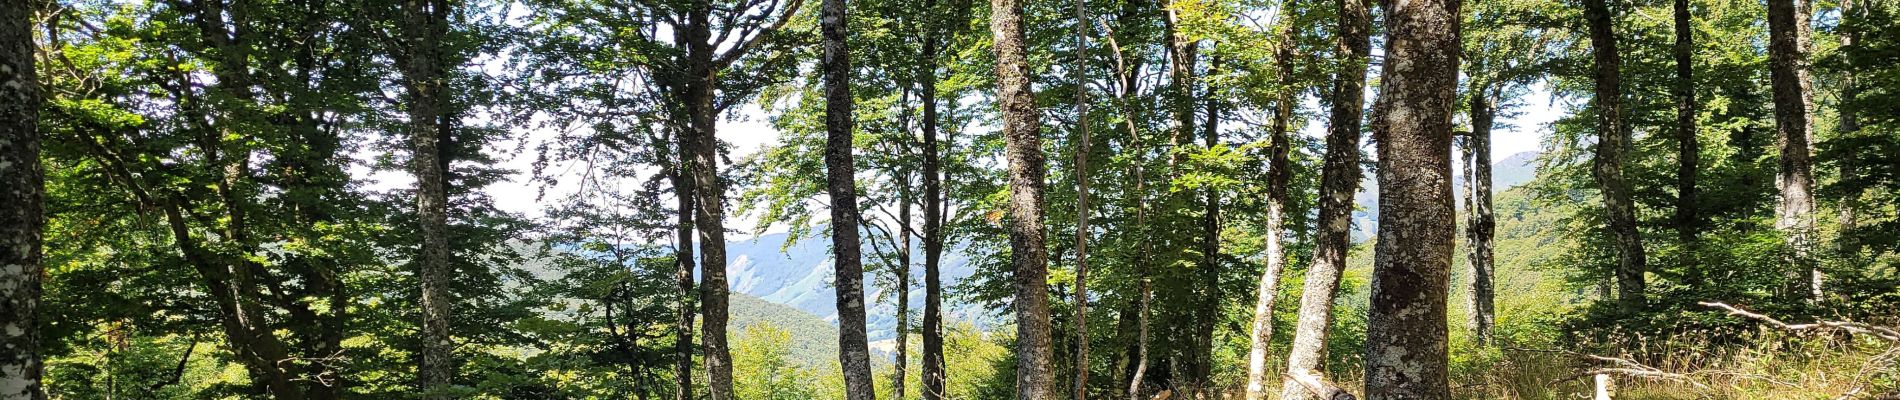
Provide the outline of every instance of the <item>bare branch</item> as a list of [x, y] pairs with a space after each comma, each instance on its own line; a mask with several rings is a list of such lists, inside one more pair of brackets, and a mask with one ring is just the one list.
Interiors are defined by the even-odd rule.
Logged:
[[1770, 316], [1752, 312], [1730, 305], [1718, 302], [1699, 302], [1704, 306], [1726, 310], [1728, 314], [1761, 321], [1790, 332], [1812, 330], [1835, 329], [1854, 334], [1868, 334], [1889, 342], [1900, 342], [1900, 332], [1892, 328], [1862, 323], [1847, 321], [1818, 321], [1813, 323], [1797, 324], [1790, 324]]

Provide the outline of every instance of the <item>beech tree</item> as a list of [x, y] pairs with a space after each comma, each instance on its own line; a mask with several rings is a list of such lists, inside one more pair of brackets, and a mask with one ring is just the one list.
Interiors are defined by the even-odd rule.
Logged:
[[0, 257], [0, 334], [0, 396], [11, 399], [45, 399], [41, 387], [42, 366], [38, 309], [40, 305], [42, 268], [41, 262], [42, 228], [45, 222], [43, 200], [44, 183], [40, 163], [40, 134], [37, 126], [41, 96], [35, 65], [34, 44], [31, 26], [34, 14], [30, 3], [21, 1], [0, 4], [0, 103], [0, 166], [0, 205]]

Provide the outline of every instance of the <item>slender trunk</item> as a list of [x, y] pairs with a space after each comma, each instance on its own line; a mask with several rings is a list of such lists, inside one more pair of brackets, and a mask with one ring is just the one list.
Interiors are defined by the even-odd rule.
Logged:
[[899, 190], [899, 235], [901, 239], [898, 251], [898, 262], [894, 271], [897, 279], [896, 299], [895, 358], [893, 385], [893, 398], [903, 400], [906, 396], [906, 379], [908, 371], [908, 334], [911, 329], [909, 322], [909, 296], [911, 284], [911, 247], [912, 217], [911, 210], [912, 200], [908, 171], [903, 176]]
[[1672, 90], [1676, 108], [1676, 138], [1678, 142], [1677, 196], [1675, 207], [1674, 223], [1682, 249], [1679, 264], [1692, 269], [1696, 261], [1695, 252], [1699, 225], [1697, 205], [1697, 184], [1699, 157], [1699, 146], [1696, 122], [1697, 106], [1694, 87], [1692, 17], [1688, 0], [1673, 0], [1673, 11], [1674, 44], [1672, 49], [1676, 78]]
[[1023, 29], [1023, 5], [1021, 0], [992, 0], [991, 29], [994, 39], [999, 104], [1001, 108], [1009, 179], [1009, 232], [1016, 290], [1014, 304], [1017, 328], [1017, 399], [1022, 400], [1040, 400], [1054, 397], [1051, 370], [1051, 332], [1047, 290], [1047, 258], [1044, 233], [1044, 181], [1046, 168], [1041, 146], [1040, 113], [1034, 102]]
[[1594, 66], [1594, 87], [1597, 140], [1592, 173], [1603, 198], [1608, 221], [1608, 231], [1604, 233], [1613, 239], [1619, 261], [1614, 272], [1618, 307], [1627, 313], [1645, 308], [1645, 291], [1646, 254], [1637, 224], [1635, 205], [1632, 199], [1632, 189], [1623, 172], [1630, 141], [1630, 134], [1624, 122], [1621, 85], [1621, 66], [1618, 42], [1614, 29], [1615, 18], [1607, 0], [1586, 0], [1584, 13], [1589, 26]]
[[[1363, 174], [1359, 165], [1364, 86], [1370, 47], [1369, 0], [1335, 0], [1339, 16], [1336, 48], [1342, 66], [1333, 81], [1329, 128], [1322, 171], [1317, 222], [1319, 226], [1313, 262], [1306, 273], [1297, 325], [1288, 358], [1288, 376], [1302, 376], [1301, 372], [1318, 374], [1326, 357], [1326, 343], [1333, 317], [1333, 305], [1351, 243], [1351, 215], [1354, 197]], [[1294, 400], [1304, 400], [1312, 398], [1298, 382], [1289, 379], [1283, 384], [1282, 398]]]
[[1788, 249], [1787, 262], [1793, 267], [1787, 297], [1816, 303], [1821, 299], [1822, 278], [1812, 254], [1814, 220], [1813, 178], [1810, 139], [1811, 98], [1809, 68], [1809, 4], [1804, 0], [1770, 0], [1767, 7], [1770, 34], [1769, 51], [1778, 147], [1780, 153], [1776, 184], [1779, 196], [1776, 208], [1776, 227], [1786, 235]]
[[710, 400], [733, 400], [732, 360], [728, 343], [729, 300], [724, 219], [724, 186], [718, 171], [717, 109], [714, 102], [718, 69], [715, 63], [710, 25], [712, 6], [708, 0], [694, 0], [684, 14], [685, 23], [675, 34], [686, 49], [681, 56], [685, 82], [679, 95], [689, 120], [688, 138], [682, 138], [689, 146], [685, 158], [695, 192], [694, 217], [699, 244], [701, 336]]
[[[1221, 229], [1219, 193], [1211, 188], [1204, 190], [1205, 208], [1202, 218], [1201, 251], [1202, 255], [1200, 277], [1200, 285], [1204, 290], [1200, 312], [1204, 322], [1197, 326], [1195, 360], [1192, 373], [1198, 378], [1197, 389], [1201, 398], [1211, 398], [1212, 382], [1213, 331], [1221, 319], [1220, 308], [1223, 295], [1220, 283], [1223, 267], [1221, 260], [1220, 233]], [[1218, 144], [1218, 123], [1220, 116], [1216, 98], [1210, 96], [1206, 102], [1207, 117], [1204, 126], [1206, 144], [1210, 149]], [[1210, 69], [1217, 69], [1220, 65], [1221, 58], [1215, 57], [1210, 64]]]
[[[1280, 283], [1286, 262], [1283, 242], [1288, 183], [1291, 176], [1289, 159], [1290, 147], [1288, 132], [1294, 109], [1294, 90], [1288, 89], [1281, 92], [1276, 102], [1271, 128], [1271, 153], [1268, 169], [1268, 191], [1266, 233], [1266, 268], [1258, 281], [1256, 302], [1251, 330], [1246, 391], [1246, 400], [1262, 400], [1268, 396], [1268, 381], [1272, 379], [1267, 372], [1268, 351], [1272, 342], [1275, 306], [1278, 300]], [[1292, 85], [1292, 67], [1291, 28], [1282, 25], [1277, 52], [1277, 80], [1284, 85]], [[1211, 211], [1216, 204], [1211, 197], [1208, 205]], [[1290, 2], [1282, 7], [1292, 7]]]
[[[1166, 18], [1164, 24], [1169, 64], [1169, 91], [1165, 102], [1175, 124], [1170, 133], [1169, 142], [1168, 175], [1178, 176], [1188, 153], [1179, 150], [1194, 139], [1195, 131], [1195, 89], [1198, 79], [1196, 73], [1200, 42], [1182, 29], [1181, 3], [1175, 0], [1165, 5]], [[1186, 385], [1177, 395], [1201, 398], [1206, 396], [1202, 390], [1207, 382], [1205, 359], [1210, 352], [1212, 326], [1214, 317], [1199, 309], [1185, 313], [1192, 322], [1192, 334], [1182, 340], [1185, 344], [1185, 351], [1176, 346], [1173, 375], [1176, 381]], [[1178, 205], [1176, 217], [1186, 221], [1186, 215], [1179, 215], [1192, 201], [1187, 192], [1170, 192], [1168, 203]], [[1201, 287], [1199, 297], [1206, 301], [1218, 301], [1218, 287]], [[1200, 270], [1204, 272], [1212, 266], [1203, 265]]]
[[[1851, 62], [1843, 72], [1838, 110], [1840, 120], [1837, 125], [1838, 137], [1851, 137], [1860, 131], [1859, 106], [1860, 82], [1855, 71], [1855, 65]], [[1842, 256], [1852, 260], [1858, 260], [1861, 246], [1854, 233], [1859, 224], [1858, 210], [1862, 192], [1857, 190], [1847, 193], [1839, 204], [1839, 231], [1838, 248]], [[1844, 53], [1859, 52], [1859, 27], [1863, 4], [1858, 0], [1841, 0], [1840, 5], [1840, 46]], [[1858, 163], [1850, 159], [1841, 159], [1839, 175], [1842, 180], [1857, 179], [1860, 174]]]
[[45, 224], [43, 198], [44, 185], [40, 159], [40, 134], [37, 128], [39, 107], [42, 101], [36, 74], [33, 38], [30, 23], [35, 21], [32, 8], [27, 1], [0, 3], [0, 189], [0, 229], [0, 344], [0, 394], [0, 398], [30, 400], [45, 398], [40, 384], [42, 369], [37, 312], [41, 297], [41, 275], [42, 230]]
[[1375, 106], [1373, 129], [1378, 149], [1380, 194], [1379, 228], [1367, 324], [1366, 381], [1367, 399], [1449, 399], [1446, 302], [1455, 226], [1450, 172], [1451, 116], [1454, 108], [1460, 52], [1459, 5], [1458, 0], [1422, 0], [1407, 2], [1388, 2], [1386, 21], [1388, 33], [1381, 94]]
[[875, 398], [866, 337], [861, 246], [858, 228], [860, 221], [855, 183], [853, 140], [854, 136], [849, 53], [846, 41], [847, 32], [845, 0], [824, 0], [822, 8], [823, 66], [827, 134], [825, 158], [827, 181], [830, 204], [836, 301], [839, 317], [839, 356], [845, 383], [845, 397], [852, 400], [870, 400]]
[[1092, 210], [1089, 206], [1089, 177], [1088, 162], [1092, 140], [1090, 132], [1088, 94], [1086, 83], [1089, 45], [1089, 25], [1091, 20], [1084, 0], [1077, 0], [1073, 2], [1076, 21], [1077, 55], [1073, 66], [1076, 88], [1074, 103], [1076, 114], [1074, 161], [1077, 196], [1075, 238], [1076, 288], [1075, 379], [1074, 400], [1086, 400], [1090, 368], [1089, 353], [1088, 319], [1089, 297], [1087, 288], [1088, 280], [1088, 246], [1090, 234], [1089, 217]]
[[696, 311], [694, 307], [694, 260], [693, 220], [695, 192], [691, 172], [684, 162], [686, 152], [691, 146], [687, 141], [690, 137], [681, 130], [675, 133], [677, 142], [658, 144], [658, 146], [674, 146], [679, 156], [674, 159], [678, 167], [670, 171], [669, 179], [674, 187], [677, 204], [676, 241], [675, 246], [676, 269], [674, 277], [677, 293], [674, 355], [677, 359], [675, 367], [675, 400], [692, 400], [696, 398], [693, 394], [693, 328]]
[[1490, 345], [1495, 324], [1494, 277], [1494, 252], [1495, 220], [1492, 193], [1493, 180], [1490, 142], [1491, 132], [1495, 121], [1496, 111], [1492, 98], [1491, 85], [1476, 85], [1471, 92], [1469, 107], [1472, 132], [1466, 143], [1473, 160], [1468, 164], [1472, 171], [1466, 183], [1472, 187], [1472, 204], [1470, 214], [1469, 262], [1472, 268], [1470, 319], [1469, 324], [1479, 345]]
[[407, 54], [404, 72], [409, 92], [409, 113], [412, 144], [412, 167], [417, 180], [417, 210], [422, 238], [420, 274], [423, 321], [422, 365], [418, 370], [424, 396], [433, 399], [445, 399], [451, 397], [447, 391], [456, 373], [450, 324], [454, 306], [449, 292], [453, 273], [450, 258], [452, 254], [447, 238], [447, 161], [440, 145], [450, 133], [445, 130], [446, 107], [445, 76], [441, 40], [447, 29], [448, 7], [444, 0], [407, 0], [405, 4]]
[[[925, 298], [922, 333], [924, 350], [921, 381], [924, 400], [941, 400], [947, 397], [943, 344], [941, 258], [945, 239], [942, 230], [943, 215], [941, 158], [938, 138], [939, 120], [936, 80], [938, 52], [941, 30], [933, 26], [927, 34], [920, 57], [921, 64], [926, 66], [918, 76], [922, 104], [923, 160], [922, 164], [924, 229], [923, 234]], [[935, 0], [925, 0], [925, 10], [935, 10]]]

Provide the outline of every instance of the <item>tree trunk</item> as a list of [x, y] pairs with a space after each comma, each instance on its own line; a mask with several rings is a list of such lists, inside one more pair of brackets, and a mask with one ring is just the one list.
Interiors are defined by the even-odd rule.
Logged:
[[10, 1], [0, 5], [0, 189], [0, 229], [0, 344], [0, 398], [30, 400], [45, 398], [40, 385], [42, 368], [37, 311], [41, 296], [41, 276], [42, 230], [45, 224], [43, 198], [44, 185], [40, 159], [40, 134], [37, 128], [39, 107], [42, 101], [34, 64], [34, 45], [31, 24], [35, 19], [28, 1]]
[[[943, 217], [941, 151], [938, 139], [939, 115], [937, 100], [936, 74], [938, 63], [938, 47], [942, 31], [934, 25], [927, 33], [920, 58], [920, 64], [926, 66], [918, 75], [922, 107], [923, 160], [922, 171], [924, 227], [923, 234], [925, 299], [922, 332], [924, 352], [921, 379], [923, 400], [942, 400], [946, 398], [946, 380], [943, 347], [941, 260], [945, 240], [942, 227]], [[935, 0], [925, 0], [925, 10], [935, 10]]]
[[824, 0], [822, 10], [823, 62], [826, 104], [826, 128], [827, 134], [825, 159], [830, 206], [836, 300], [839, 317], [839, 356], [845, 383], [845, 397], [851, 400], [871, 400], [875, 398], [866, 335], [861, 246], [858, 228], [861, 218], [858, 211], [853, 154], [853, 124], [849, 53], [846, 41], [847, 32], [844, 0]]
[[[1837, 137], [1850, 137], [1859, 132], [1861, 124], [1858, 113], [1861, 84], [1855, 71], [1856, 64], [1849, 60], [1848, 67], [1843, 70], [1838, 110], [1839, 116]], [[1851, 260], [1858, 260], [1862, 242], [1852, 233], [1858, 228], [1860, 201], [1864, 191], [1856, 190], [1845, 194], [1839, 206], [1838, 217], [1839, 232], [1838, 247], [1841, 255]], [[1840, 5], [1840, 47], [1845, 53], [1858, 52], [1860, 35], [1859, 20], [1864, 17], [1861, 0], [1841, 0]], [[1858, 179], [1861, 167], [1853, 160], [1844, 158], [1839, 160], [1840, 180]]]
[[1421, 0], [1409, 2], [1389, 2], [1386, 17], [1387, 46], [1381, 75], [1384, 83], [1374, 113], [1374, 134], [1378, 149], [1378, 177], [1381, 189], [1378, 239], [1370, 295], [1366, 357], [1367, 399], [1449, 399], [1446, 302], [1455, 226], [1450, 170], [1451, 116], [1454, 108], [1460, 45], [1458, 0]]
[[1787, 262], [1793, 267], [1787, 297], [1818, 303], [1822, 292], [1822, 276], [1812, 256], [1814, 220], [1813, 179], [1810, 140], [1811, 96], [1809, 70], [1809, 4], [1803, 0], [1769, 0], [1767, 5], [1770, 36], [1769, 48], [1777, 140], [1780, 153], [1776, 184], [1779, 194], [1776, 210], [1776, 226], [1787, 238], [1788, 253]]
[[1472, 189], [1472, 206], [1469, 211], [1470, 217], [1469, 262], [1472, 268], [1470, 316], [1469, 324], [1479, 345], [1490, 345], [1495, 323], [1494, 282], [1494, 249], [1495, 223], [1492, 190], [1493, 181], [1490, 140], [1496, 114], [1491, 85], [1475, 85], [1471, 91], [1469, 107], [1472, 132], [1466, 143], [1473, 160], [1468, 164], [1472, 171], [1467, 183]]
[[1086, 82], [1088, 62], [1090, 17], [1084, 0], [1075, 0], [1073, 4], [1076, 21], [1076, 60], [1073, 66], [1076, 91], [1074, 102], [1076, 113], [1074, 160], [1077, 196], [1075, 237], [1076, 289], [1076, 311], [1074, 400], [1086, 400], [1090, 369], [1089, 352], [1088, 318], [1089, 298], [1087, 286], [1088, 282], [1088, 246], [1090, 234], [1089, 217], [1092, 210], [1089, 205], [1089, 177], [1088, 162], [1092, 140], [1090, 132], [1088, 94]]
[[[1268, 375], [1267, 366], [1268, 352], [1272, 342], [1274, 314], [1280, 283], [1286, 262], [1283, 242], [1287, 188], [1291, 176], [1289, 159], [1290, 147], [1288, 132], [1294, 109], [1294, 90], [1283, 90], [1276, 102], [1271, 128], [1271, 153], [1268, 169], [1267, 223], [1265, 236], [1266, 269], [1258, 281], [1256, 302], [1251, 328], [1246, 395], [1246, 400], [1264, 400], [1268, 394], [1267, 382], [1273, 378]], [[1277, 80], [1283, 85], [1292, 85], [1292, 28], [1282, 26], [1277, 51]], [[1211, 211], [1217, 203], [1210, 197], [1209, 206]], [[1293, 7], [1291, 1], [1282, 7]]]
[[422, 362], [418, 372], [425, 398], [446, 399], [456, 371], [450, 323], [453, 313], [453, 300], [449, 293], [454, 273], [449, 261], [452, 254], [447, 237], [447, 163], [441, 143], [450, 134], [445, 129], [446, 108], [445, 77], [441, 41], [447, 30], [448, 6], [445, 0], [409, 0], [404, 3], [407, 52], [404, 73], [409, 93], [409, 120], [412, 144], [412, 167], [417, 180], [417, 210], [422, 238], [420, 265], [421, 300], [423, 315]]
[[897, 232], [901, 239], [898, 251], [898, 261], [894, 271], [896, 275], [896, 294], [895, 359], [893, 383], [893, 399], [902, 400], [906, 397], [906, 382], [909, 354], [908, 333], [911, 329], [909, 322], [909, 292], [911, 285], [910, 281], [912, 216], [911, 211], [912, 200], [908, 170], [903, 176], [899, 190], [899, 219], [900, 228]]
[[690, 170], [685, 162], [687, 150], [691, 148], [690, 137], [681, 130], [676, 131], [675, 143], [663, 143], [656, 146], [673, 146], [678, 150], [673, 162], [678, 166], [669, 171], [669, 180], [674, 187], [677, 204], [676, 242], [675, 254], [677, 266], [674, 277], [677, 289], [676, 319], [674, 354], [677, 358], [675, 368], [675, 400], [694, 400], [692, 379], [693, 373], [693, 328], [696, 311], [694, 307], [694, 260], [693, 220], [695, 192]]
[[1672, 94], [1676, 103], [1676, 138], [1678, 143], [1677, 195], [1675, 207], [1674, 223], [1682, 249], [1679, 264], [1685, 267], [1692, 267], [1696, 261], [1695, 252], [1699, 225], [1697, 205], [1697, 184], [1699, 157], [1699, 146], [1696, 123], [1697, 105], [1695, 96], [1692, 58], [1693, 54], [1692, 17], [1688, 0], [1673, 0], [1673, 11], [1674, 44], [1672, 50], [1675, 66], [1676, 81], [1672, 87]]
[[1606, 233], [1614, 241], [1619, 263], [1614, 272], [1618, 307], [1627, 313], [1645, 308], [1645, 292], [1646, 254], [1637, 224], [1635, 205], [1632, 199], [1632, 188], [1623, 171], [1630, 142], [1630, 134], [1623, 119], [1620, 54], [1614, 28], [1614, 16], [1606, 0], [1586, 0], [1584, 13], [1589, 26], [1594, 66], [1594, 87], [1597, 141], [1592, 172], [1605, 204], [1609, 229]]
[[[1364, 86], [1370, 47], [1370, 5], [1367, 0], [1336, 0], [1339, 16], [1336, 49], [1342, 66], [1333, 81], [1329, 128], [1322, 172], [1317, 221], [1319, 228], [1313, 262], [1306, 273], [1297, 325], [1288, 358], [1288, 375], [1299, 376], [1303, 372], [1319, 374], [1325, 358], [1327, 338], [1333, 318], [1334, 301], [1351, 244], [1351, 213], [1354, 207], [1353, 200], [1363, 173], [1359, 165]], [[1305, 400], [1313, 398], [1298, 382], [1289, 379], [1283, 384], [1282, 398], [1292, 400]]]
[[1009, 178], [1008, 226], [1011, 245], [1011, 261], [1014, 269], [1016, 292], [1014, 304], [1017, 327], [1017, 399], [1022, 400], [1040, 400], [1053, 398], [1051, 367], [1051, 332], [1047, 290], [1047, 258], [1044, 233], [1044, 193], [1046, 168], [1041, 146], [1039, 111], [1035, 105], [1023, 29], [1023, 5], [1021, 0], [992, 0], [991, 29], [994, 40], [998, 93], [997, 98], [1001, 109]]

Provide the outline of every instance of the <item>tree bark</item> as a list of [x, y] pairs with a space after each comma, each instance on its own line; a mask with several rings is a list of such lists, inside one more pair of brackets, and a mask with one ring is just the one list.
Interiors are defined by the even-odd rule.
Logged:
[[897, 233], [901, 239], [898, 249], [898, 261], [895, 267], [896, 281], [896, 294], [895, 359], [893, 383], [893, 398], [903, 400], [906, 396], [909, 349], [908, 342], [908, 334], [911, 330], [909, 316], [910, 309], [909, 298], [911, 283], [910, 268], [911, 264], [911, 236], [913, 231], [911, 221], [911, 206], [913, 202], [907, 169], [900, 180], [898, 222], [901, 226]]
[[1044, 228], [1044, 193], [1046, 168], [1041, 146], [1040, 113], [1035, 104], [1023, 30], [1023, 5], [1021, 0], [992, 0], [991, 30], [994, 40], [998, 93], [997, 98], [1001, 109], [1009, 178], [1008, 225], [1016, 290], [1014, 305], [1017, 325], [1017, 399], [1022, 400], [1040, 400], [1053, 398], [1051, 368], [1051, 332], [1047, 290], [1047, 253]]
[[[1370, 3], [1366, 0], [1335, 0], [1339, 15], [1336, 45], [1342, 67], [1334, 78], [1326, 150], [1323, 162], [1317, 221], [1319, 225], [1313, 262], [1306, 273], [1297, 325], [1288, 358], [1288, 375], [1300, 376], [1306, 373], [1319, 374], [1326, 356], [1326, 343], [1333, 317], [1334, 301], [1351, 244], [1351, 213], [1354, 207], [1353, 200], [1363, 173], [1359, 165], [1365, 76], [1370, 53]], [[1313, 397], [1297, 382], [1288, 378], [1283, 385], [1282, 397], [1291, 400], [1307, 400]]]
[[1469, 324], [1479, 345], [1491, 345], [1495, 323], [1494, 276], [1494, 251], [1495, 221], [1492, 191], [1493, 180], [1490, 139], [1496, 113], [1491, 84], [1480, 84], [1471, 88], [1469, 106], [1472, 135], [1466, 139], [1471, 162], [1467, 164], [1471, 170], [1466, 184], [1471, 186], [1472, 200], [1470, 212], [1469, 262], [1472, 268], [1470, 316]]
[[[917, 75], [922, 105], [923, 162], [922, 171], [924, 227], [923, 234], [925, 298], [922, 333], [924, 350], [921, 381], [923, 400], [942, 400], [947, 397], [943, 344], [941, 258], [945, 240], [942, 227], [943, 217], [941, 150], [938, 138], [939, 120], [936, 80], [938, 62], [938, 47], [943, 33], [940, 27], [932, 26], [926, 34], [919, 63], [926, 68]], [[925, 0], [925, 10], [936, 10], [936, 0]]]
[[1614, 28], [1615, 18], [1607, 0], [1586, 0], [1584, 13], [1589, 27], [1593, 55], [1596, 128], [1598, 139], [1596, 143], [1592, 173], [1602, 195], [1608, 220], [1608, 235], [1613, 239], [1618, 258], [1617, 268], [1614, 272], [1618, 307], [1627, 313], [1645, 308], [1645, 292], [1646, 254], [1637, 224], [1635, 205], [1632, 199], [1632, 188], [1623, 171], [1631, 139], [1623, 115], [1620, 53]]
[[1089, 205], [1089, 177], [1088, 162], [1092, 140], [1089, 123], [1089, 113], [1088, 92], [1086, 83], [1088, 62], [1090, 17], [1084, 0], [1074, 0], [1073, 5], [1076, 21], [1076, 62], [1072, 65], [1076, 87], [1074, 103], [1076, 115], [1074, 159], [1077, 196], [1075, 237], [1076, 289], [1076, 311], [1074, 400], [1086, 400], [1090, 369], [1088, 323], [1089, 296], [1087, 287], [1088, 281], [1088, 247], [1090, 234], [1089, 217], [1092, 210]]
[[1692, 17], [1688, 0], [1673, 0], [1673, 20], [1674, 42], [1672, 50], [1676, 77], [1672, 90], [1676, 108], [1676, 138], [1678, 142], [1677, 194], [1674, 218], [1679, 241], [1683, 248], [1679, 263], [1684, 266], [1693, 266], [1696, 261], [1695, 253], [1699, 225], [1697, 205], [1697, 180], [1699, 172], [1699, 145], [1696, 126], [1697, 102], [1694, 89]]
[[846, 41], [847, 34], [845, 0], [824, 0], [822, 8], [823, 62], [826, 104], [826, 128], [827, 134], [825, 159], [830, 206], [836, 300], [839, 317], [839, 356], [845, 383], [845, 397], [851, 400], [871, 400], [875, 398], [866, 335], [861, 246], [858, 228], [861, 218], [858, 209], [853, 151], [854, 135], [849, 53]]
[[685, 162], [687, 150], [691, 148], [690, 137], [683, 129], [675, 131], [675, 143], [661, 143], [656, 146], [673, 146], [676, 150], [673, 160], [676, 166], [669, 171], [669, 181], [674, 186], [677, 204], [676, 241], [675, 246], [676, 270], [674, 276], [677, 294], [674, 354], [677, 358], [675, 366], [675, 400], [692, 400], [696, 398], [693, 393], [693, 328], [696, 311], [694, 307], [694, 272], [695, 268], [693, 235], [695, 192], [690, 170]]
[[[1283, 90], [1276, 102], [1274, 114], [1270, 129], [1272, 147], [1268, 170], [1268, 193], [1266, 237], [1266, 269], [1258, 281], [1256, 303], [1251, 326], [1250, 345], [1248, 356], [1248, 374], [1245, 392], [1246, 400], [1264, 400], [1268, 395], [1267, 382], [1272, 379], [1267, 370], [1268, 352], [1272, 342], [1274, 313], [1280, 284], [1286, 261], [1283, 243], [1287, 189], [1291, 174], [1289, 161], [1290, 145], [1288, 138], [1289, 125], [1293, 115], [1294, 89]], [[1291, 28], [1282, 26], [1277, 51], [1277, 80], [1284, 85], [1291, 85], [1292, 69]], [[1209, 206], [1211, 211], [1217, 203], [1210, 197]], [[1289, 2], [1282, 6], [1290, 9], [1293, 3]]]
[[[1861, 124], [1859, 116], [1859, 96], [1862, 90], [1861, 83], [1855, 71], [1856, 63], [1850, 62], [1843, 72], [1838, 110], [1839, 117], [1837, 137], [1850, 137], [1860, 132]], [[1864, 191], [1856, 190], [1845, 194], [1839, 206], [1838, 221], [1840, 236], [1837, 247], [1842, 255], [1850, 259], [1859, 259], [1862, 246], [1861, 241], [1853, 234], [1859, 225], [1859, 208]], [[1860, 51], [1860, 19], [1864, 18], [1863, 4], [1858, 0], [1842, 0], [1839, 5], [1841, 18], [1839, 33], [1841, 51], [1851, 53]], [[1858, 162], [1850, 159], [1838, 160], [1841, 180], [1859, 179], [1861, 167]]]
[[1793, 267], [1787, 297], [1817, 303], [1822, 294], [1822, 275], [1813, 259], [1814, 225], [1813, 180], [1810, 138], [1811, 98], [1809, 67], [1809, 4], [1804, 0], [1769, 0], [1767, 6], [1770, 35], [1769, 50], [1778, 147], [1780, 152], [1776, 184], [1779, 194], [1776, 209], [1776, 227], [1785, 235], [1788, 248], [1787, 262]]
[[1387, 40], [1381, 94], [1375, 108], [1373, 128], [1379, 156], [1378, 176], [1381, 190], [1378, 241], [1370, 293], [1366, 358], [1367, 399], [1449, 399], [1446, 302], [1455, 226], [1450, 172], [1451, 118], [1454, 107], [1460, 53], [1459, 0], [1417, 0], [1385, 2]]
[[40, 134], [37, 128], [39, 107], [42, 101], [35, 65], [33, 34], [30, 28], [35, 15], [28, 1], [10, 1], [0, 5], [0, 189], [0, 257], [0, 398], [30, 400], [45, 398], [40, 384], [42, 371], [38, 310], [40, 302], [43, 267], [41, 263], [44, 217], [44, 179], [40, 159]]
[[422, 238], [419, 275], [423, 314], [423, 337], [422, 362], [418, 372], [425, 398], [436, 399], [450, 398], [448, 391], [456, 371], [450, 321], [454, 312], [453, 301], [449, 293], [453, 272], [449, 257], [452, 253], [447, 240], [447, 176], [442, 141], [450, 133], [443, 129], [447, 111], [441, 40], [447, 29], [448, 2], [442, 0], [407, 0], [404, 5], [406, 43], [408, 48], [403, 72], [409, 93], [409, 120], [412, 144], [412, 168], [417, 179], [417, 210]]

